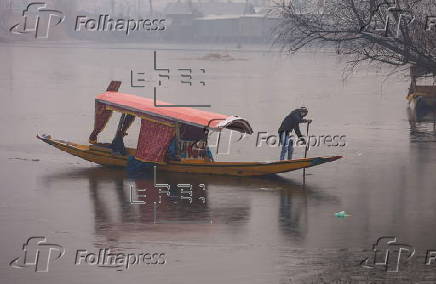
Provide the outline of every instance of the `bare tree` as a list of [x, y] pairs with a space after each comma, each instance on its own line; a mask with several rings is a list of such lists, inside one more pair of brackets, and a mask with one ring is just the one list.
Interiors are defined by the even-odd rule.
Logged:
[[336, 49], [337, 53], [349, 56], [349, 66], [354, 68], [362, 62], [383, 63], [399, 67], [409, 65], [415, 65], [421, 73], [436, 73], [436, 0], [312, 0], [308, 0], [303, 4], [294, 0], [290, 2], [278, 4], [275, 10], [284, 19], [276, 30], [276, 42], [293, 53], [307, 46], [333, 45]]

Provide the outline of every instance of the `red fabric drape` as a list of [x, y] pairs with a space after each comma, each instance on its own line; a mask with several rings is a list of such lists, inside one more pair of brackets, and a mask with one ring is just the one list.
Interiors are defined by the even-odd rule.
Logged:
[[95, 102], [95, 116], [94, 129], [89, 138], [89, 143], [93, 144], [97, 143], [97, 137], [99, 133], [103, 130], [106, 125], [112, 114], [112, 110], [106, 110], [106, 105], [99, 102]]
[[175, 130], [174, 128], [158, 122], [154, 122], [146, 119], [141, 119], [141, 126], [135, 158], [142, 161], [149, 162], [160, 162], [164, 161], [165, 157], [169, 144], [171, 140], [175, 135]]

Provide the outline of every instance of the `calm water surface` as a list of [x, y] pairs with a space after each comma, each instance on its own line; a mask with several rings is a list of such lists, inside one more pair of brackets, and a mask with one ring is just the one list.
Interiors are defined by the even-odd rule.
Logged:
[[[246, 178], [181, 175], [158, 173], [157, 182], [170, 184], [173, 193], [154, 209], [152, 204], [160, 197], [150, 190], [144, 206], [130, 204], [130, 188], [151, 190], [153, 176], [129, 177], [121, 170], [103, 168], [52, 148], [36, 139], [36, 133], [48, 133], [58, 138], [85, 144], [93, 124], [94, 96], [105, 90], [110, 80], [117, 79], [124, 81], [120, 91], [153, 97], [153, 46], [71, 45], [0, 45], [0, 118], [0, 150], [1, 168], [0, 213], [1, 235], [0, 283], [140, 283], [372, 283], [436, 283], [436, 266], [424, 267], [423, 253], [436, 247], [436, 190], [436, 138], [432, 124], [409, 125], [406, 107], [407, 79], [400, 74], [385, 78], [387, 71], [364, 66], [348, 80], [343, 80], [343, 63], [334, 54], [306, 52], [290, 57], [268, 50], [223, 50], [217, 52], [230, 55], [230, 60], [212, 60], [207, 56], [215, 47], [203, 50], [186, 47], [158, 47], [158, 61], [162, 68], [170, 68], [171, 79], [159, 89], [159, 99], [176, 103], [211, 104], [210, 111], [239, 115], [251, 121], [255, 134], [238, 142], [232, 138], [228, 155], [216, 155], [219, 161], [265, 161], [278, 159], [279, 148], [266, 146], [256, 147], [257, 131], [275, 134], [282, 118], [294, 108], [305, 104], [313, 121], [309, 132], [314, 135], [345, 135], [346, 146], [340, 147], [321, 145], [310, 149], [309, 156], [342, 155], [344, 159], [307, 170], [307, 186], [302, 188], [302, 173], [298, 171], [269, 178]], [[400, 242], [416, 247], [417, 257], [410, 263], [402, 265], [400, 274], [360, 268], [360, 262], [371, 254], [371, 247], [380, 236], [397, 236]], [[73, 265], [78, 248], [93, 252], [106, 248], [123, 253], [165, 252], [166, 265], [137, 265], [124, 271], [87, 265]], [[51, 262], [49, 273], [35, 273], [32, 268], [16, 269], [9, 267], [10, 261], [23, 254], [22, 245], [30, 236], [47, 236], [48, 242], [62, 245], [66, 252], [64, 258]], [[176, 194], [176, 184], [189, 183], [195, 186], [192, 205]], [[130, 71], [147, 73], [146, 88], [131, 88]], [[194, 75], [193, 86], [180, 84], [177, 68], [191, 67]], [[139, 126], [137, 121], [129, 133], [126, 143], [134, 146]], [[114, 119], [100, 138], [110, 141], [116, 124]], [[335, 218], [334, 213], [343, 209], [352, 216], [342, 219]], [[296, 148], [296, 158], [304, 154], [304, 148]], [[205, 75], [199, 72], [200, 67], [206, 69]], [[206, 87], [198, 83], [205, 79]]]

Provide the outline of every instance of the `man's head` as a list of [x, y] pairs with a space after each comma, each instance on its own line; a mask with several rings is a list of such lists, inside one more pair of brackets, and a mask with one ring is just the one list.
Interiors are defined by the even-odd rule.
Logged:
[[303, 106], [304, 107], [300, 107], [298, 110], [300, 113], [302, 117], [303, 117], [307, 116], [308, 112], [308, 109], [307, 108]]

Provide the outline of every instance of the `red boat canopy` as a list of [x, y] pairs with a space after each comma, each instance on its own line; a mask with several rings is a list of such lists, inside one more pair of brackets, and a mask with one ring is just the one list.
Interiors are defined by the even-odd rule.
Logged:
[[168, 103], [160, 101], [155, 101], [158, 106], [155, 106], [154, 100], [133, 95], [110, 91], [99, 95], [96, 98], [96, 106], [99, 102], [104, 105], [109, 106], [108, 110], [112, 110], [132, 114], [136, 116], [148, 116], [159, 118], [170, 121], [179, 122], [199, 127], [205, 127], [213, 129], [220, 129], [225, 128], [244, 133], [252, 134], [253, 131], [248, 121], [238, 116], [229, 116], [200, 110], [187, 107], [165, 107], [161, 105], [172, 105]]

